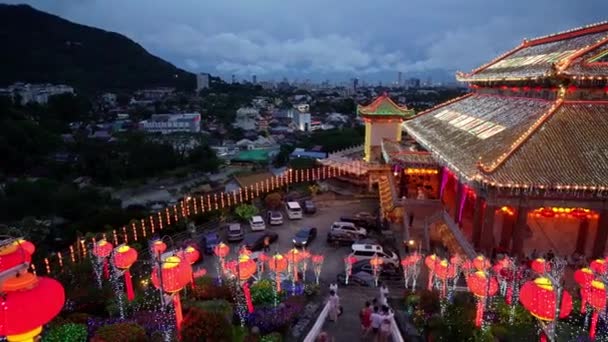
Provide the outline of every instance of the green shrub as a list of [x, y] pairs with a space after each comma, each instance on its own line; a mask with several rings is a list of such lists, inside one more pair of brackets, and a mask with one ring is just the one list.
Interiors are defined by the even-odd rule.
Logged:
[[281, 334], [277, 332], [272, 333], [267, 335], [264, 335], [260, 340], [260, 342], [282, 342], [283, 339]]
[[278, 300], [278, 296], [275, 289], [273, 282], [267, 279], [264, 279], [259, 281], [252, 285], [250, 289], [252, 301], [254, 306], [263, 305], [272, 305]]
[[217, 299], [219, 300], [195, 301], [188, 303], [189, 307], [195, 307], [211, 313], [217, 313], [223, 315], [227, 320], [231, 321], [233, 316], [233, 309], [231, 303], [227, 301], [222, 299]]
[[87, 342], [87, 329], [86, 325], [80, 324], [71, 323], [67, 323], [60, 326], [57, 326], [49, 330], [47, 334], [43, 337], [42, 342]]
[[142, 326], [134, 323], [117, 323], [115, 324], [107, 325], [100, 328], [96, 331], [92, 341], [97, 342], [143, 342], [147, 341], [146, 332]]
[[318, 295], [320, 292], [320, 286], [316, 284], [310, 284], [310, 283], [305, 285], [304, 292], [306, 296], [310, 297]]
[[73, 323], [86, 325], [88, 321], [91, 317], [92, 316], [86, 313], [76, 312], [68, 315], [67, 314], [66, 320]]
[[217, 299], [221, 299], [225, 300], [229, 302], [233, 302], [232, 294], [229, 287], [224, 284], [222, 285], [216, 285], [212, 282], [202, 281], [198, 281], [198, 278], [195, 284], [195, 288], [190, 291], [188, 296], [193, 299], [199, 301], [213, 300]]

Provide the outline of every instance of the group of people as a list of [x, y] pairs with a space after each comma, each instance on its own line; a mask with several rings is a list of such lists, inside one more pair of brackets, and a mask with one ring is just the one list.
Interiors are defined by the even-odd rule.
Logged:
[[[375, 342], [389, 342], [391, 334], [391, 325], [394, 314], [388, 305], [388, 298], [389, 290], [384, 284], [380, 288], [380, 294], [379, 298], [375, 298], [371, 301], [367, 301], [359, 314], [361, 325], [361, 334], [363, 340], [371, 335]], [[330, 294], [328, 299], [329, 307], [329, 320], [333, 322], [337, 322], [339, 316], [342, 312], [342, 308], [340, 304], [340, 299], [337, 293], [337, 286], [330, 286]], [[329, 337], [326, 333], [321, 333], [316, 340], [322, 342], [330, 341]]]

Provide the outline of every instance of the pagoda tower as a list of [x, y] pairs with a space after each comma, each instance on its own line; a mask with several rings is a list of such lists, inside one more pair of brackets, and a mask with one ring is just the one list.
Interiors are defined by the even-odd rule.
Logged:
[[397, 142], [401, 141], [402, 131], [402, 124], [405, 119], [414, 115], [414, 111], [398, 105], [389, 98], [388, 94], [384, 93], [367, 106], [357, 105], [357, 114], [363, 118], [365, 125], [365, 154], [364, 158], [366, 162], [371, 162], [379, 160], [381, 156], [381, 147], [383, 139], [395, 140]]

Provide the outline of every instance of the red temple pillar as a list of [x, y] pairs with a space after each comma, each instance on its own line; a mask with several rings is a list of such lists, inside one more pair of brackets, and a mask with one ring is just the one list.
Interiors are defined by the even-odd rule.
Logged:
[[602, 210], [599, 217], [597, 229], [596, 238], [594, 243], [592, 256], [595, 258], [600, 258], [604, 256], [604, 252], [606, 245], [606, 241], [608, 238], [608, 210]]
[[527, 216], [528, 212], [526, 207], [520, 206], [517, 208], [516, 219], [513, 230], [512, 237], [512, 248], [511, 253], [515, 256], [521, 256], [523, 251], [523, 244], [524, 240], [525, 228], [527, 224]]
[[450, 214], [453, 218], [455, 223], [459, 224], [459, 214], [460, 204], [462, 196], [466, 196], [464, 186], [461, 182], [460, 183], [456, 177], [457, 184], [457, 188], [456, 195], [453, 202], [453, 207]]
[[489, 254], [493, 249], [495, 244], [494, 239], [494, 218], [497, 207], [493, 205], [486, 205], [483, 215], [483, 227], [482, 229], [480, 246], [482, 251]]
[[501, 237], [499, 246], [504, 249], [507, 250], [510, 248], [511, 240], [514, 228], [516, 218], [514, 214], [510, 214], [502, 211], [502, 218], [503, 218], [502, 222]]
[[589, 232], [589, 220], [585, 217], [580, 220], [578, 232], [575, 252], [582, 255], [585, 255], [587, 236]]
[[472, 236], [474, 248], [478, 250], [481, 246], [481, 241], [483, 225], [484, 212], [486, 204], [484, 199], [478, 195], [475, 201], [473, 221], [473, 232]]

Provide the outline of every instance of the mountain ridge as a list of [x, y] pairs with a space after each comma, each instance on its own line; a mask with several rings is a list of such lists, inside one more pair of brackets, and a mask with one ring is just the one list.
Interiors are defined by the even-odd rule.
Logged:
[[0, 4], [0, 42], [3, 42], [5, 52], [0, 55], [0, 86], [5, 86], [15, 82], [46, 83], [65, 83], [87, 92], [132, 90], [150, 87], [167, 86], [187, 90], [194, 89], [196, 80], [194, 74], [181, 69], [166, 61], [150, 53], [138, 43], [122, 34], [72, 22], [55, 15], [40, 11], [28, 5], [12, 5]]

